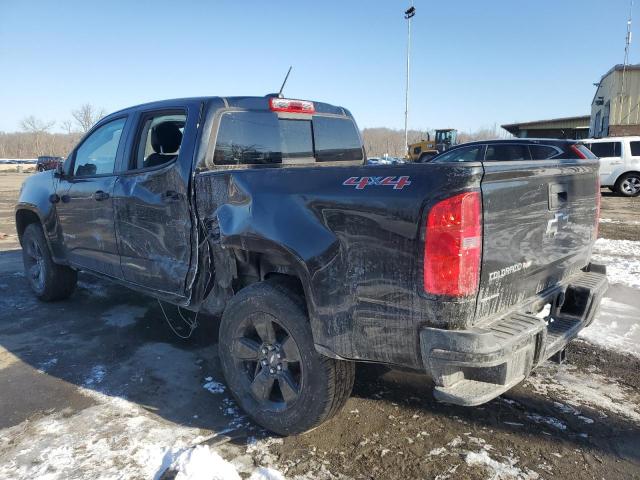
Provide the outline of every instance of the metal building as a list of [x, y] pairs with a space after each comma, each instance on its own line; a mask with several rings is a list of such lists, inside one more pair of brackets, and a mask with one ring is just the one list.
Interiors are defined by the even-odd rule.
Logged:
[[592, 101], [590, 125], [590, 137], [640, 135], [640, 64], [626, 65], [618, 64], [609, 70], [596, 85], [596, 92]]
[[589, 134], [590, 116], [577, 116], [535, 121], [502, 125], [502, 128], [506, 130], [513, 135], [520, 138], [545, 138], [568, 139], [578, 139], [587, 138]]

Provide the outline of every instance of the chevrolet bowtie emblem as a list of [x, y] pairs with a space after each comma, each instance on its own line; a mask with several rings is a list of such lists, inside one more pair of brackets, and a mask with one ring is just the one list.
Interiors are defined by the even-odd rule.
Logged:
[[556, 213], [553, 219], [548, 220], [545, 235], [553, 237], [558, 233], [561, 221], [567, 222], [569, 218], [569, 214]]

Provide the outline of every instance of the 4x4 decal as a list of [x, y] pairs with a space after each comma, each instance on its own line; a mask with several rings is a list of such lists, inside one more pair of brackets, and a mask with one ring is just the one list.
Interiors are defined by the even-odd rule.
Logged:
[[393, 190], [401, 190], [406, 186], [411, 185], [410, 176], [400, 176], [398, 177], [392, 176], [386, 177], [351, 177], [343, 182], [343, 186], [355, 186], [355, 189], [362, 190], [366, 187], [371, 185], [378, 186], [393, 186]]

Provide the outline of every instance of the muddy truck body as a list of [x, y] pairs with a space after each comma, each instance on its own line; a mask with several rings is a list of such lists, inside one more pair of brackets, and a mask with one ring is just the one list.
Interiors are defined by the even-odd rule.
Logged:
[[72, 295], [78, 271], [87, 271], [195, 313], [220, 318], [219, 354], [227, 385], [243, 409], [260, 424], [282, 435], [305, 431], [331, 417], [344, 404], [352, 389], [356, 361], [380, 363], [423, 371], [434, 379], [436, 398], [449, 403], [472, 406], [487, 402], [523, 380], [538, 364], [555, 355], [593, 319], [607, 285], [603, 267], [589, 263], [598, 225], [599, 194], [597, 159], [580, 145], [570, 141], [551, 158], [540, 160], [485, 160], [489, 144], [476, 144], [477, 151], [460, 161], [368, 166], [357, 126], [348, 110], [323, 103], [267, 97], [212, 97], [163, 101], [121, 110], [101, 120], [81, 141], [58, 170], [35, 174], [24, 182], [16, 209], [16, 224], [23, 251], [27, 279], [40, 300], [58, 300]]

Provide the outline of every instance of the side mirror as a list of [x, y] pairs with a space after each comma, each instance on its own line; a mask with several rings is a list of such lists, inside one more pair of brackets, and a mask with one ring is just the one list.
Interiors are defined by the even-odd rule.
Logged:
[[59, 178], [63, 178], [64, 176], [64, 167], [63, 163], [58, 163], [58, 164], [55, 169], [54, 173], [54, 177]]

